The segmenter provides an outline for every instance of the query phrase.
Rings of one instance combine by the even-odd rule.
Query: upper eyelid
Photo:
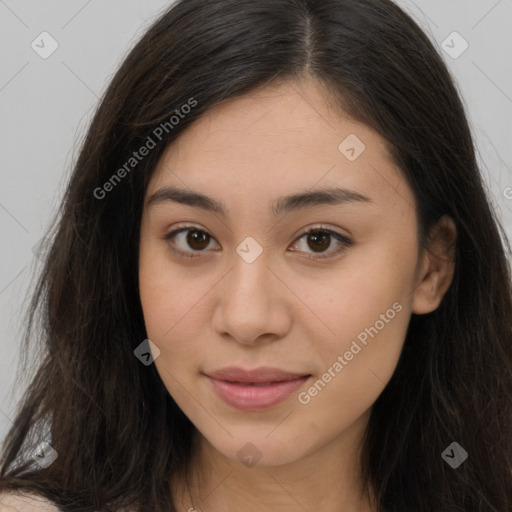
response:
[[[318,225],[302,229],[295,235],[295,239],[304,235],[311,231],[324,231],[338,235],[346,240],[350,240],[350,236],[339,232],[334,228],[329,227],[324,225]],[[184,226],[179,226],[165,234],[163,238],[167,238],[180,232],[188,230],[194,230],[201,231],[207,234],[212,238],[218,242],[214,236],[205,228],[198,225],[182,225]]]

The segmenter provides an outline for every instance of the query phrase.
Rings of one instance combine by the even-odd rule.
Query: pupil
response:
[[[208,244],[208,235],[202,231],[196,230],[191,230],[187,238],[187,243],[193,248],[197,250],[204,249]],[[199,246],[195,245],[199,243]]]
[[[329,246],[328,237],[331,236],[327,233],[323,232],[317,232],[317,234],[310,234],[308,238],[308,244],[312,239],[313,243],[317,243],[320,238],[320,242],[324,242],[320,248],[321,250],[317,252],[319,252],[328,248]],[[314,250],[316,249],[312,247],[310,247]],[[318,244],[317,247],[318,249]]]

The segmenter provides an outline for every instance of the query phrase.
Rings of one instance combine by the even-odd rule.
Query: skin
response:
[[[432,251],[419,251],[415,197],[386,150],[385,140],[368,127],[335,113],[325,101],[326,91],[312,77],[301,81],[276,84],[215,107],[187,128],[165,152],[148,186],[140,233],[140,295],[148,337],[161,351],[154,364],[167,390],[198,430],[190,475],[190,492],[178,477],[171,484],[180,510],[223,511],[365,511],[375,510],[361,486],[358,456],[371,408],[395,370],[412,313],[424,314],[437,309],[453,277],[453,253],[450,246],[457,234],[452,220],[445,217],[434,233]],[[402,308],[307,404],[300,403],[296,392],[280,404],[260,412],[244,412],[229,406],[216,396],[203,373],[232,365],[251,368],[267,365],[312,376],[299,391],[307,391],[349,348],[359,333],[372,326],[397,302]],[[273,218],[269,203],[279,196],[340,185],[370,197],[371,201],[309,207]],[[201,192],[226,204],[228,217],[169,201],[147,205],[147,198],[165,186],[179,186]],[[353,244],[345,248],[333,238],[319,249],[303,232],[320,224],[349,238]],[[185,231],[171,242],[163,237],[186,223],[212,236],[202,244],[188,245]],[[367,146],[357,159],[350,162],[337,146],[350,134],[354,134]],[[264,250],[250,265],[235,250],[250,235]],[[256,447],[261,458],[255,466],[245,466],[236,454],[248,441]],[[198,255],[195,259],[175,254],[170,247]],[[318,261],[310,258],[323,255],[329,257]]]

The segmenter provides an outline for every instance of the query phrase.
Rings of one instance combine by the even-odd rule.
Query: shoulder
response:
[[[0,493],[0,512],[59,512],[57,506],[45,498],[43,497],[31,494],[8,493]]]
[[[57,505],[41,496],[33,494],[26,494],[10,492],[0,492],[0,512],[61,512]],[[122,508],[117,512],[134,512],[134,511],[126,508]]]

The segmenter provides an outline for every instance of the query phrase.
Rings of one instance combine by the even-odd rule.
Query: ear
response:
[[[429,238],[429,246],[423,253],[413,298],[412,307],[412,314],[427,314],[438,308],[453,279],[455,264],[455,244],[457,237],[457,229],[452,218],[445,214],[432,229]]]

